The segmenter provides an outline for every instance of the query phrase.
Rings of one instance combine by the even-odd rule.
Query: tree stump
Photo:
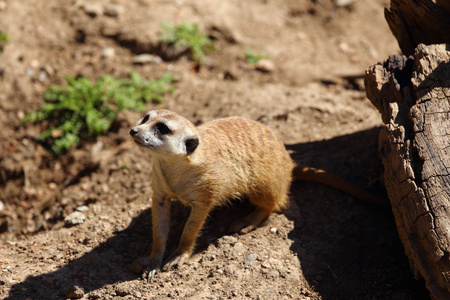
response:
[[[387,61],[373,65],[366,72],[365,83],[367,96],[380,112],[385,125],[380,134],[379,141],[379,152],[385,168],[384,178],[399,234],[414,274],[417,279],[423,277],[432,297],[436,299],[450,299],[450,50],[450,45],[441,44],[427,46],[420,44],[416,49],[414,55],[408,58],[404,56],[391,56]]]
[[[422,0],[418,1],[408,0],[391,0],[390,9],[385,8],[385,17],[391,30],[398,42],[403,54],[408,56],[413,54],[416,46],[422,43],[427,45],[431,44],[450,43],[450,1],[446,0]]]

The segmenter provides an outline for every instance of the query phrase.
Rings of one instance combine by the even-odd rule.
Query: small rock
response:
[[[354,3],[356,1],[354,0],[336,0],[335,2],[338,7],[345,7],[350,5]]]
[[[89,189],[90,188],[90,184],[86,182],[84,182],[80,184],[80,187],[82,191],[85,191]]]
[[[105,6],[103,12],[106,15],[112,17],[117,17],[122,14],[123,14],[125,10],[123,6],[116,4],[114,4],[110,3]]]
[[[3,210],[5,206],[3,202],[0,200],[0,211],[2,211]]]
[[[268,59],[262,59],[258,61],[255,66],[256,69],[262,72],[269,73],[274,71],[275,70],[275,66],[274,62]]]
[[[133,64],[144,64],[149,63],[160,64],[162,61],[162,59],[158,56],[150,54],[139,54],[141,55],[134,56],[132,60]]]
[[[24,119],[25,115],[24,111],[20,110],[17,112],[17,116],[20,120]]]
[[[116,226],[114,229],[114,233],[116,234],[120,233],[124,231],[124,228],[121,226]]]
[[[51,137],[55,139],[60,137],[64,135],[64,132],[62,130],[56,129],[54,130],[52,130],[51,133]]]
[[[130,294],[130,289],[129,291],[126,287],[122,286],[117,286],[115,290],[116,294],[119,296],[125,296]]]
[[[238,242],[236,243],[235,244],[233,248],[234,253],[237,255],[243,255],[246,250],[246,248],[242,243]]]
[[[35,59],[31,60],[30,65],[30,66],[35,69],[39,68],[40,64],[40,62],[38,60]]]
[[[83,205],[76,208],[76,210],[80,212],[84,212],[90,209],[89,208],[89,207],[85,205]]]
[[[42,69],[39,73],[38,77],[38,81],[43,82],[45,82],[47,79],[47,73],[43,70]]]
[[[115,49],[111,47],[106,47],[102,49],[101,54],[102,58],[107,59],[111,59],[115,57]]]
[[[217,243],[218,247],[223,247],[225,245],[230,245],[232,246],[237,242],[237,238],[232,236],[226,235],[217,240]]]
[[[44,71],[50,76],[52,76],[55,72],[55,70],[49,65],[47,64],[43,66],[42,69]]]
[[[54,182],[50,182],[48,185],[49,189],[54,190],[59,186]]]
[[[271,268],[271,265],[269,261],[268,263],[267,259],[265,262],[264,260],[261,264],[261,265],[263,268],[267,268],[267,269]]]
[[[340,42],[342,43],[339,43],[338,47],[340,51],[342,51],[344,53],[349,53],[351,49],[349,45],[347,44],[349,43],[344,42]]]
[[[76,211],[78,212],[74,212],[65,217],[64,221],[66,225],[72,226],[75,225],[81,224],[85,221],[86,217],[83,213]]]
[[[278,231],[278,229],[274,227],[272,227],[271,229],[270,227],[270,232],[274,234],[276,234]]]
[[[224,274],[228,276],[235,275],[238,270],[238,267],[234,264],[229,264],[224,267]]]
[[[92,207],[92,211],[96,214],[100,214],[102,211],[102,205],[100,204],[93,204]]]
[[[27,76],[33,78],[35,74],[35,71],[31,68],[27,68],[26,72]]]
[[[100,3],[85,3],[83,6],[83,11],[84,9],[85,13],[92,17],[94,17],[99,16],[103,14],[103,8]]]
[[[109,192],[110,190],[109,186],[107,184],[103,184],[102,183],[101,188],[103,192],[104,194],[105,192],[105,194]]]
[[[256,259],[259,256],[255,253],[253,253],[248,255],[245,263],[245,268],[247,269],[251,267],[253,263]]]
[[[82,288],[78,286],[74,285],[73,285],[66,289],[66,291],[65,294],[67,298],[80,298],[84,296],[84,292]]]

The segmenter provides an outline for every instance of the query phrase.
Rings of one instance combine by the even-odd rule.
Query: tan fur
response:
[[[301,177],[303,168],[296,167],[282,143],[271,130],[259,123],[240,117],[218,119],[196,127],[189,121],[176,113],[166,110],[151,111],[132,128],[130,132],[137,144],[148,150],[152,157],[152,182],[153,196],[152,209],[153,231],[153,246],[150,256],[136,259],[132,267],[133,271],[141,272],[145,267],[151,279],[162,265],[170,224],[170,201],[175,198],[191,208],[191,213],[185,225],[178,247],[165,263],[162,270],[166,270],[176,265],[181,265],[191,256],[197,236],[213,206],[223,205],[230,199],[246,197],[257,208],[248,216],[233,223],[231,230],[245,233],[254,229],[275,210],[283,209],[287,205],[289,188],[294,170],[296,177]],[[317,181],[307,172],[303,179]]]

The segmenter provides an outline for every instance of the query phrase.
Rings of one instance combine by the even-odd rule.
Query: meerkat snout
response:
[[[132,128],[129,132],[130,135],[132,136],[136,136],[139,132],[139,130],[138,129],[134,127],[135,128]]]

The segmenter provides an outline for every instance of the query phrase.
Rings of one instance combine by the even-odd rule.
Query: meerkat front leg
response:
[[[153,239],[152,250],[150,256],[137,258],[132,265],[132,272],[139,273],[143,272],[143,277],[147,277],[150,281],[160,269],[163,261],[168,236],[170,228],[170,216],[171,202],[169,198],[154,195],[152,203],[152,225]]]
[[[194,202],[192,205],[190,214],[183,230],[181,238],[179,244],[177,248],[167,260],[163,266],[163,270],[166,271],[173,267],[177,265],[180,266],[184,264],[191,255],[193,251],[196,239],[208,215],[212,208],[212,201],[207,202],[203,200],[202,201]]]

